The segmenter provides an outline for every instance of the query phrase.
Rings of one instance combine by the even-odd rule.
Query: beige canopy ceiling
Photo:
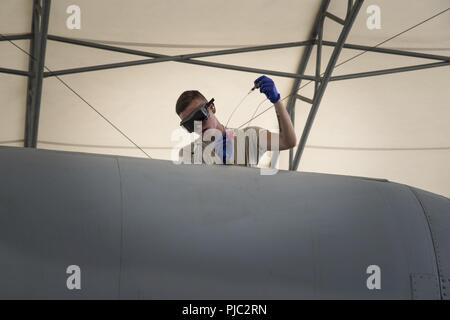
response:
[[[415,186],[450,197],[450,113],[449,66],[431,69],[359,79],[331,82],[328,86],[312,129],[300,166],[300,170],[385,178]],[[307,40],[320,5],[318,0],[241,1],[233,0],[151,0],[115,1],[59,0],[52,1],[49,34],[95,41],[123,47],[171,55],[255,45]],[[175,141],[171,141],[172,132],[179,127],[179,120],[174,111],[175,100],[183,90],[196,89],[216,99],[217,115],[222,122],[226,122],[233,109],[249,90],[258,74],[219,69],[173,62],[146,65],[61,76],[66,83],[154,158],[170,159]],[[146,156],[57,79],[52,77],[44,79],[38,139],[39,148],[145,157]],[[374,46],[450,7],[450,0],[408,1],[365,1],[346,42]],[[23,146],[27,81],[26,77],[0,73],[0,145]],[[450,56],[450,10],[381,45],[385,47]],[[54,70],[141,59],[141,57],[48,41],[45,65]],[[295,73],[302,53],[302,47],[203,58],[202,60]],[[373,53],[366,53],[334,69],[333,75],[344,74],[432,62],[428,60]],[[5,35],[31,32],[31,0],[1,0],[0,5],[0,32]],[[8,42],[3,40],[0,44],[0,67],[28,70],[28,56]],[[231,119],[230,126],[236,127],[249,120],[255,109],[264,97],[256,90],[244,102]],[[81,30],[71,30],[66,27],[67,7],[74,4],[81,8]],[[381,8],[381,29],[369,30],[366,24],[368,16],[367,7],[375,4]],[[296,105],[296,132],[299,139],[309,110],[309,104],[298,101]],[[277,130],[275,112],[271,109],[253,120],[252,124]],[[324,40],[336,41],[341,29],[339,24],[327,18],[324,28]],[[290,94],[293,79],[273,77],[283,98]],[[347,1],[331,0],[329,11],[340,17],[345,17]],[[338,64],[361,52],[344,49],[341,53]],[[282,152],[278,168],[287,169],[288,153]],[[300,91],[302,95],[312,97],[313,84]],[[307,69],[307,74],[314,74],[315,52]],[[323,66],[331,53],[331,48],[323,47]],[[28,51],[28,40],[16,40],[15,44]],[[258,110],[264,110],[271,105],[266,101]]]

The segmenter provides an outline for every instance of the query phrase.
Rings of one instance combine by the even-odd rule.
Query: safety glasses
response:
[[[183,126],[187,131],[191,133],[194,132],[195,121],[203,121],[208,119],[209,115],[208,109],[213,106],[214,106],[214,98],[213,98],[208,102],[207,102],[199,107],[190,114],[183,120],[180,122],[180,126]]]

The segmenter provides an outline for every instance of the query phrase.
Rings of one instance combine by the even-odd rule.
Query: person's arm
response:
[[[279,126],[279,134],[271,132],[267,130],[267,151],[273,150],[271,144],[272,139],[278,139],[279,143],[278,150],[286,150],[295,147],[296,143],[296,134],[288,113],[282,102],[280,100],[280,95],[277,90],[273,81],[273,80],[265,76],[262,76],[255,80],[255,87],[260,88],[260,92],[264,93],[266,96],[274,105]]]
[[[279,140],[279,150],[283,150],[290,149],[296,146],[296,134],[289,115],[286,109],[281,101],[277,101],[274,105],[276,114],[278,120],[279,128],[279,134],[274,133],[270,133],[268,136],[269,145],[271,140],[271,135],[278,135],[278,137],[272,137]]]

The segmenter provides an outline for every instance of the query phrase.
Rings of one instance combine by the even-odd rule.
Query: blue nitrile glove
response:
[[[266,76],[261,76],[254,81],[255,87],[260,88],[260,92],[264,93],[269,100],[273,103],[275,103],[280,100],[280,95],[275,85],[273,80]]]

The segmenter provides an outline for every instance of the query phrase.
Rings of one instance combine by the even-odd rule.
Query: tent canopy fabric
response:
[[[309,137],[300,166],[300,170],[388,178],[450,197],[450,93],[448,89],[449,67],[431,69],[329,83]],[[170,0],[98,1],[78,0],[77,4],[81,10],[81,29],[70,30],[65,23],[70,15],[66,10],[74,1],[52,1],[48,34],[92,41],[168,55],[175,55],[248,46],[307,40],[320,5],[316,0],[245,1],[229,0],[201,0],[179,1]],[[183,90],[198,89],[206,96],[215,98],[218,118],[224,122],[251,87],[258,74],[219,69],[175,62],[153,64],[61,76],[66,83],[154,158],[170,160],[172,151],[177,142],[171,139],[173,131],[179,129],[179,120],[175,112],[175,101]],[[57,79],[49,76],[44,81],[37,148],[112,154],[141,157],[146,156]],[[346,42],[374,46],[450,7],[449,0],[413,1],[379,1],[365,1]],[[27,83],[26,77],[0,73],[0,145],[23,146]],[[450,56],[450,10],[384,43],[382,47]],[[45,65],[50,70],[55,70],[143,59],[137,56],[48,41]],[[201,58],[207,61],[295,73],[304,47],[289,48]],[[365,53],[335,68],[333,75],[338,75],[432,62],[428,60],[375,53]],[[31,30],[32,2],[28,0],[3,0],[0,5],[0,33],[4,35],[27,33]],[[0,41],[0,67],[28,70],[28,56],[7,41]],[[256,90],[244,102],[231,119],[230,126],[236,127],[248,121],[264,97]],[[297,100],[295,125],[298,139],[311,105]],[[277,122],[273,108],[253,120],[251,124],[277,130]],[[368,7],[376,4],[381,10],[381,28],[372,30],[367,27]],[[325,19],[323,40],[336,41],[342,26],[329,19]],[[272,77],[283,97],[289,95],[294,79]],[[347,1],[331,0],[328,11],[340,17],[345,17]],[[340,54],[338,64],[362,52],[345,49]],[[322,67],[326,64],[333,48],[323,46]],[[279,164],[280,169],[287,169],[288,153],[282,152]],[[309,85],[299,91],[303,96],[312,97],[314,85]],[[305,74],[314,75],[315,49]],[[29,40],[15,40],[15,44],[29,52]],[[267,101],[258,108],[262,111],[271,106]]]

